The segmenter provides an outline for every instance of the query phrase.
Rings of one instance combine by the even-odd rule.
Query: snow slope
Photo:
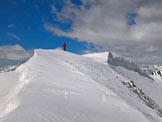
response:
[[[142,90],[146,95],[153,99],[155,103],[157,103],[161,108],[162,106],[162,97],[160,97],[162,93],[162,79],[156,76],[149,75],[149,77],[141,74],[141,70],[139,68],[134,62],[133,65],[130,65],[131,63],[128,62],[133,62],[131,60],[120,56],[112,53],[112,56],[109,56],[109,53],[105,52],[102,53],[96,53],[85,55],[83,55],[103,64],[107,67],[111,68],[116,73],[118,73],[117,77],[116,78],[121,81],[124,82],[132,81],[136,84],[137,88]],[[130,98],[126,97],[122,91],[120,93],[118,89],[117,88],[117,92],[116,90],[116,86],[119,84],[115,84],[117,85],[112,89],[115,90],[120,96],[121,96],[131,103],[135,102],[133,101],[131,101]],[[106,63],[109,59],[107,58],[111,58],[110,59],[115,62],[110,63]],[[134,67],[132,68],[127,68],[127,62],[129,67]],[[135,68],[139,69],[139,70],[132,70]],[[123,78],[119,78],[119,75],[123,77],[125,77]],[[98,75],[100,76],[104,75],[102,74],[104,73],[100,74]],[[142,110],[139,111],[141,111],[144,113],[146,113]],[[106,55],[107,59],[102,57],[105,57]],[[138,106],[136,107],[139,109],[140,109]],[[121,62],[119,61],[122,60]],[[118,64],[120,65],[115,65]],[[106,77],[106,72],[105,75]],[[125,81],[124,78],[126,79]],[[113,74],[115,75],[117,74]],[[112,84],[111,86],[113,86]],[[135,103],[134,105],[136,105]],[[100,57],[102,58],[99,58]]]
[[[0,95],[0,122],[69,122],[136,122],[161,122],[162,118],[152,109],[147,106],[132,92],[120,82],[130,80],[129,77],[125,77],[122,73],[120,74],[113,69],[109,64],[101,62],[105,59],[104,56],[97,57],[98,61],[97,62],[95,57],[93,61],[92,56],[83,56],[70,53],[59,50],[40,50],[35,50],[34,56],[28,61],[24,64],[20,65],[15,71],[4,73],[0,73]],[[135,74],[141,78],[149,80],[147,78],[139,75],[133,71],[131,72]],[[127,68],[126,71],[127,74]]]

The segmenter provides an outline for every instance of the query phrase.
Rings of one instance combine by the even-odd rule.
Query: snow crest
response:
[[[140,69],[136,63],[131,60],[127,58],[121,57],[121,56],[110,52],[108,58],[108,63],[115,66],[120,66],[125,68],[129,70],[132,70],[138,72],[140,71]]]
[[[6,103],[7,107],[5,105],[6,111],[0,119],[0,122],[33,122],[37,121],[42,122],[56,121],[67,122],[105,122],[109,121],[114,122],[140,122],[161,122],[162,119],[154,111],[137,99],[136,95],[124,86],[120,81],[127,81],[129,80],[116,72],[110,67],[105,63],[105,59],[103,55],[107,55],[107,53],[102,53],[102,56],[98,55],[94,56],[97,61],[86,57],[59,50],[40,50],[35,50],[34,56],[27,62],[19,67],[14,71],[17,79],[16,85],[7,96],[9,99],[9,101],[1,101]],[[133,80],[138,87],[138,81]],[[4,79],[1,75],[4,73],[0,73],[0,78]],[[144,82],[149,80],[147,77],[145,81],[143,77]],[[8,82],[12,81],[14,79],[9,79]],[[0,86],[2,86],[3,82],[1,82]],[[132,72],[137,75],[139,74]],[[127,63],[123,61],[122,63]],[[118,64],[117,62],[114,63]]]
[[[136,63],[130,59],[123,57],[114,53],[110,52],[108,56],[108,63],[114,66],[119,66],[125,68],[129,70],[134,71],[138,73],[140,73],[138,74],[149,78],[151,77],[148,76],[143,72],[142,71]]]
[[[4,117],[5,116],[16,109],[19,105],[20,103],[18,97],[17,97],[18,95],[25,85],[29,84],[28,83],[32,78],[32,73],[31,75],[30,70],[31,69],[27,68],[28,62],[30,63],[30,61],[29,61],[24,64],[20,65],[10,66],[3,70],[5,72],[16,71],[18,75],[18,80],[14,86],[10,91],[3,99],[3,104],[0,105],[0,118]],[[36,56],[34,54],[34,56],[32,58]]]

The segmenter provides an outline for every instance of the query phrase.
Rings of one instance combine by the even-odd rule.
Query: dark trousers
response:
[[[66,47],[63,47],[63,50],[66,51]]]

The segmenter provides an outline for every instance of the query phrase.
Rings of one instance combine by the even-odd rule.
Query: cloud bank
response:
[[[18,61],[16,60],[23,61],[21,60],[26,60],[32,56],[33,52],[32,51],[28,51],[23,48],[19,45],[14,45],[12,46],[0,46],[0,59],[11,60]]]
[[[72,22],[72,25],[70,29],[65,31],[61,29],[56,26],[52,25],[52,23],[45,23],[44,26],[47,30],[55,34],[60,36],[64,36],[72,38],[76,38],[80,41],[84,41],[92,43],[97,46],[103,46],[102,51],[103,49],[113,51],[125,56],[133,58],[137,61],[142,62],[148,60],[154,62],[155,60],[162,61],[162,47],[162,7],[161,9],[162,4],[162,0],[82,0],[82,5],[77,5],[70,0],[66,0],[62,9],[57,11],[55,4],[51,5],[51,12],[57,20],[63,23]],[[132,18],[131,14],[136,14],[136,16]]]

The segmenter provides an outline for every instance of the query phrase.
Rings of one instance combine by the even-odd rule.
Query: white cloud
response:
[[[137,16],[136,21],[137,24],[131,29],[137,32],[140,32],[141,36],[142,37],[138,38],[136,39],[142,41],[154,42],[158,41],[162,41],[162,33],[161,35],[162,31],[162,10],[161,5],[162,7],[162,1],[160,0],[155,0],[154,2],[150,0],[149,1],[151,2],[146,2],[143,6],[138,9],[137,12],[139,16]]]
[[[11,37],[19,41],[21,40],[21,38],[15,34],[13,33],[8,32],[7,34]]]
[[[15,28],[16,27],[15,24],[10,24],[9,23],[8,28]]]
[[[75,16],[80,14],[80,11],[78,7],[71,2],[71,0],[65,0],[64,2],[64,6],[61,11],[62,12],[58,12],[58,11],[55,6],[56,5],[51,5],[51,13],[56,14],[56,16],[59,21],[63,22],[74,19]],[[61,3],[62,2],[64,1],[59,0],[61,1],[57,1]]]
[[[31,58],[32,52],[33,51],[28,51],[23,48],[19,45],[12,45],[8,46],[0,46],[0,57],[1,59],[14,60],[25,60],[29,58],[30,56]]]
[[[124,55],[130,57],[134,56],[134,58],[147,57],[150,52],[152,46],[152,49],[156,49],[156,53],[162,53],[162,7],[161,9],[162,4],[162,0],[97,0],[82,0],[83,5],[78,7],[69,0],[66,0],[65,5],[60,13],[56,9],[53,5],[51,8],[52,13],[56,15],[61,21],[69,19],[73,22],[71,31],[64,31],[50,24],[45,24],[44,26],[47,30],[52,32],[60,36],[66,36],[72,38],[76,38],[80,41],[85,41],[90,42],[96,45],[100,45],[107,49]],[[128,13],[137,13],[137,17],[135,18],[136,24],[131,26],[127,22],[127,17]],[[90,8],[86,8],[87,3],[91,5]]]
[[[44,24],[44,27],[47,31],[52,32],[58,35],[59,36],[66,35],[66,33],[62,31],[58,28],[56,28],[53,26],[48,24]]]

